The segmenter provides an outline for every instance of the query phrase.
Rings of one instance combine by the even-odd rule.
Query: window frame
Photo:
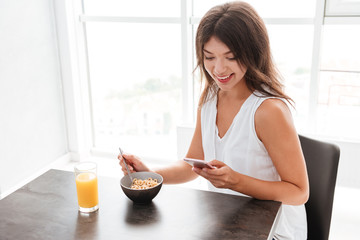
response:
[[[326,3],[325,15],[328,17],[337,17],[335,16],[343,17],[347,16],[349,17],[353,16],[354,17],[359,17],[360,15],[360,1],[356,2],[347,1],[341,0],[327,0]]]
[[[59,47],[60,55],[64,56],[61,60],[63,75],[68,77],[63,79],[64,93],[68,92],[64,97],[69,135],[69,150],[75,154],[77,159],[84,158],[89,156],[108,157],[114,158],[114,153],[103,152],[94,145],[94,130],[92,118],[91,87],[91,83],[89,77],[89,69],[87,52],[86,29],[86,23],[93,21],[112,22],[135,23],[173,23],[180,24],[181,28],[182,96],[182,106],[183,126],[193,126],[196,118],[196,105],[197,101],[194,97],[194,82],[192,72],[195,65],[194,58],[194,35],[193,33],[194,25],[199,23],[200,19],[193,16],[193,4],[192,0],[180,0],[180,17],[132,17],[110,16],[94,16],[85,14],[83,0],[72,1],[70,0],[65,0],[63,6],[59,6],[55,8],[56,13],[65,19],[67,28],[64,30],[57,30],[59,35],[67,36],[67,38],[59,38]],[[309,93],[308,132],[305,133],[313,136],[316,131],[316,122],[318,94],[318,88],[320,68],[322,31],[325,24],[360,24],[360,15],[341,16],[327,14],[327,10],[330,0],[318,0],[316,4],[316,9],[314,18],[263,18],[266,25],[287,24],[295,25],[298,24],[309,24],[314,26],[310,87]],[[76,117],[70,118],[73,114]]]

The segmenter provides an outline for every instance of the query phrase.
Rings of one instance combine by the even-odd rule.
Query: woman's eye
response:
[[[230,58],[226,58],[231,61],[233,61],[237,59],[234,57]]]
[[[211,60],[215,58],[213,57],[209,57],[205,56],[206,61],[207,60]]]

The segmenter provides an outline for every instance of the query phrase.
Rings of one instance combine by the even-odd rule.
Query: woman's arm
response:
[[[280,201],[287,204],[298,205],[306,203],[309,195],[309,186],[305,160],[302,151],[298,135],[295,128],[290,110],[283,101],[276,99],[269,99],[264,101],[255,114],[255,126],[258,137],[262,142],[267,150],[272,161],[280,176],[281,180],[280,182],[271,183],[272,189],[266,191],[266,185],[261,189],[268,195],[272,196],[273,200]]]
[[[155,169],[150,169],[137,157],[133,155],[127,154],[123,154],[129,166],[131,172],[144,171],[152,171],[162,175],[165,184],[172,184],[183,183],[195,179],[198,175],[192,171],[192,166],[191,166],[182,160],[180,160],[168,166]],[[201,130],[201,110],[198,110],[196,126],[192,140],[188,151],[185,157],[201,159],[204,159],[203,151],[202,147]],[[127,174],[125,166],[122,158],[120,154],[118,157],[120,161],[119,163],[122,168],[123,173]]]
[[[285,204],[296,205],[304,204],[308,200],[309,190],[307,173],[305,163],[297,133],[293,124],[291,113],[285,103],[280,100],[274,99],[269,99],[264,101],[255,114],[255,127],[258,137],[263,143],[268,152],[271,159],[280,176],[281,181],[265,181],[241,174],[233,170],[222,162],[215,160],[209,162],[218,169],[195,169],[196,172],[209,180],[215,187],[231,189],[253,197],[258,199],[279,201]]]

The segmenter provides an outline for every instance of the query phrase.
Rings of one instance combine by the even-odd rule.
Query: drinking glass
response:
[[[93,162],[83,162],[76,164],[74,168],[76,184],[78,203],[80,212],[88,213],[96,211],[99,208],[98,203],[98,192],[97,169],[97,164]]]

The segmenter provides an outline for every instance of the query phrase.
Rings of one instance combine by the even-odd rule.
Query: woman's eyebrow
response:
[[[213,54],[213,53],[205,49],[203,49],[203,51],[209,54]],[[232,53],[229,49],[229,51],[224,53],[223,55],[231,54]]]

